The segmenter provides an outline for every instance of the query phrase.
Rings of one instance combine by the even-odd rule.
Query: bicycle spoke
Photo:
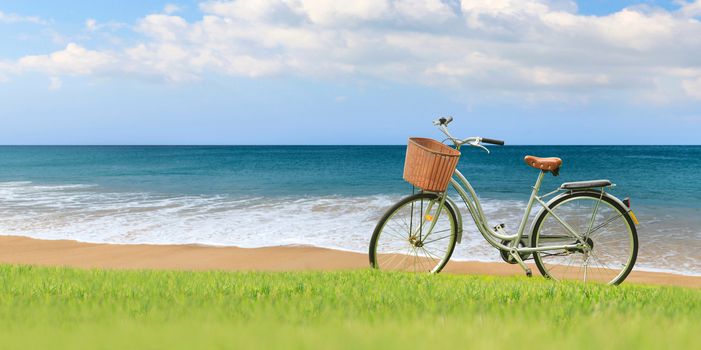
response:
[[[553,272],[559,268],[560,269],[566,271],[562,274],[566,276],[566,273],[569,267],[572,263],[573,262],[571,262],[573,258],[571,254],[564,256],[563,257],[562,261],[558,262],[552,262],[547,266],[551,266],[547,269],[552,272]]]
[[[600,274],[604,277],[604,282],[608,282],[605,280],[608,279],[606,272],[612,273],[611,274],[614,279],[618,274],[614,270],[610,268],[605,264],[600,261],[596,256],[596,255],[592,254],[592,258],[594,263],[600,267],[598,270]]]
[[[405,259],[408,255],[410,252],[410,246],[407,248],[403,249],[399,252],[390,253],[391,256],[388,261],[387,260],[384,264],[391,268],[391,267],[394,266],[389,263],[397,260],[395,259],[399,259],[399,266],[403,265]]]
[[[602,265],[603,265],[602,267],[609,270],[613,270],[605,263],[598,258],[596,254],[592,251],[591,254],[592,257]]]
[[[422,234],[424,222],[424,215],[423,206],[424,202],[425,201],[421,200],[421,206],[420,213],[419,221],[420,219],[419,230],[419,240],[423,239],[422,238]]]
[[[568,223],[575,229],[585,233],[583,242],[588,246],[581,248],[568,248],[569,252],[565,251],[553,251],[541,252],[534,254],[537,264],[543,273],[555,279],[572,278],[589,282],[620,283],[623,275],[632,264],[631,256],[637,247],[633,241],[634,233],[624,218],[624,209],[617,206],[597,195],[584,194],[579,196],[575,194],[558,203],[551,210],[561,216],[562,220]],[[540,219],[535,233],[534,244],[538,247],[546,247],[550,245],[557,245],[565,243],[559,236],[567,231],[563,229],[561,224],[552,218],[552,215],[546,214],[544,218]]]
[[[413,223],[410,217],[410,222],[407,222],[406,218],[404,216],[400,216],[401,220],[403,221],[404,225],[408,232],[410,232],[412,228]]]
[[[601,200],[600,200],[598,201],[597,201],[593,211],[592,214],[590,221],[589,226],[585,232],[585,237],[588,237],[594,224]],[[585,275],[586,273],[586,268],[585,270]]]
[[[424,245],[422,248],[426,249],[424,250],[429,250],[436,255],[439,256],[446,255],[444,254],[448,251],[440,248],[441,247],[434,248],[430,248]],[[438,252],[435,251],[438,250]]]
[[[448,238],[452,237],[452,234],[451,234],[438,238],[428,241],[424,242],[424,244],[427,244]],[[443,231],[445,231],[444,229]]]
[[[393,262],[394,262],[400,254],[396,253],[393,254],[387,254],[381,257],[380,258],[380,259],[384,258],[388,259],[386,260],[380,264],[378,260],[378,263],[381,266],[385,265],[388,266],[394,266],[390,263]],[[386,255],[389,255],[389,258],[385,258],[388,256]]]
[[[392,228],[398,232],[403,232],[410,233],[408,225],[401,223],[403,222],[399,222],[396,220],[391,220],[387,221],[386,226],[390,226],[390,223]]]
[[[438,197],[427,194],[418,194],[414,200],[409,198],[404,204],[397,206],[393,212],[389,214],[380,228],[373,236],[374,243],[372,244],[371,261],[375,256],[375,266],[380,269],[425,272],[439,271],[448,260],[455,244],[456,220],[450,208],[446,206],[441,211],[440,215],[432,215],[431,221],[425,220],[429,212],[433,213],[438,210],[435,205]],[[427,232],[430,226],[432,230]]]
[[[397,244],[409,241],[407,237],[399,236],[398,234],[390,232],[386,232],[383,234],[387,235],[383,238],[387,238],[391,242],[394,244]]]
[[[422,264],[422,267],[424,267],[424,271],[428,270],[428,272],[431,272],[433,270],[430,268],[433,261],[426,253],[425,251],[421,246],[419,249],[423,254],[426,257],[427,261],[426,261],[429,268],[427,270],[424,266],[424,264]]]
[[[382,233],[384,233],[396,238],[401,241],[407,241],[409,237],[408,235],[406,236],[403,235],[403,233],[395,231],[389,232],[391,231],[386,231]]]
[[[399,266],[402,266],[402,270],[406,270],[405,263],[410,257],[411,255],[411,247],[410,247],[407,252],[402,259]]]
[[[620,213],[608,219],[603,223],[592,229],[592,230],[589,234],[591,238],[596,237],[592,235],[592,234],[597,231],[604,227],[605,227],[612,222],[619,218],[623,218],[623,214],[622,216]]]
[[[570,277],[568,275],[568,273],[572,266],[576,262],[577,258],[573,253],[568,260],[568,263],[565,269],[565,273],[563,274],[564,278]]]

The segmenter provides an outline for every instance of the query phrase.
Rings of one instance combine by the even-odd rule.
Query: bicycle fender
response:
[[[546,203],[547,207],[550,207],[552,203],[566,196],[577,193],[590,193],[594,195],[599,196],[606,197],[612,200],[628,211],[630,210],[620,199],[604,191],[599,191],[588,189],[584,189],[580,190],[573,190],[564,192],[556,196],[551,199]],[[530,234],[533,234],[533,229],[538,217],[540,217],[545,212],[545,208],[541,208],[534,217],[531,223],[529,230]]]
[[[457,227],[456,236],[457,234],[456,240],[458,244],[460,244],[462,239],[463,230],[463,226],[462,215],[460,211],[458,206],[456,204],[451,198],[447,197],[446,201],[456,215],[457,219]]]

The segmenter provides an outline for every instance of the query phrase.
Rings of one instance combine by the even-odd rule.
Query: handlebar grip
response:
[[[442,117],[438,119],[439,124],[442,125],[446,125],[453,121],[453,117],[452,116],[448,116],[446,117]]]
[[[504,141],[495,139],[485,138],[481,138],[481,142],[490,144],[499,145],[503,146],[505,143]]]

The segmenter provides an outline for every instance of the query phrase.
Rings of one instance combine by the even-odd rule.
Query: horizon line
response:
[[[344,146],[353,147],[401,146],[406,146],[406,144],[0,144],[0,147],[340,147]],[[497,145],[486,144],[487,147],[535,146],[570,146],[575,147],[598,146],[701,146],[701,144],[506,144],[502,146]]]

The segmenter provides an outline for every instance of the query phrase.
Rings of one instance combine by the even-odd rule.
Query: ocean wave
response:
[[[686,158],[682,157],[669,156],[657,155],[626,155],[623,157],[632,159],[653,160],[683,160]]]
[[[25,236],[43,239],[67,239],[95,243],[148,244],[199,244],[223,246],[254,247],[289,245],[308,245],[366,253],[370,238],[375,225],[385,210],[402,197],[397,195],[382,195],[362,196],[238,197],[230,195],[168,195],[155,193],[106,191],[98,186],[87,184],[57,185],[40,185],[29,182],[0,182],[0,234]],[[697,255],[700,234],[691,224],[681,227],[668,225],[668,218],[661,219],[647,215],[640,215],[641,223],[639,230],[641,246],[637,267],[701,275],[701,259]],[[501,261],[497,250],[488,245],[472,223],[470,215],[462,208],[465,231],[461,245],[456,248],[454,258],[458,260]],[[501,219],[491,224],[504,223],[513,233],[520,222],[525,203],[517,200],[501,200],[485,199],[482,204],[486,217]]]

